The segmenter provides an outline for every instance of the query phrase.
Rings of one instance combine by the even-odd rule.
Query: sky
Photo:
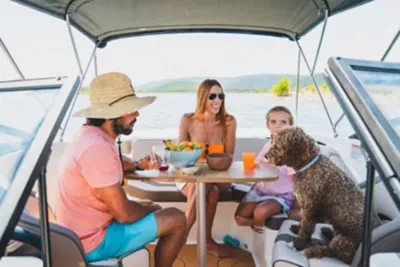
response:
[[[295,74],[297,70],[297,45],[285,38],[280,38],[246,35],[220,34],[173,34],[130,38],[116,40],[109,43],[106,48],[98,50],[98,65],[99,73],[114,71],[123,72],[130,76],[134,85],[170,78],[206,76],[211,78],[220,77],[233,77],[242,75],[267,73],[288,74]],[[65,21],[50,16],[6,0],[0,0],[0,36],[7,46],[26,78],[49,77],[63,75],[78,75],[78,68]],[[317,73],[323,71],[329,57],[334,56],[375,60],[379,60],[400,27],[400,0],[376,0],[371,3],[340,13],[329,18],[323,43],[316,68]],[[313,62],[323,26],[319,25],[300,40],[301,44],[310,63]],[[86,66],[95,45],[77,30],[73,30],[82,65]],[[0,80],[16,79],[17,77],[2,50],[0,50]],[[400,62],[400,39],[386,61]],[[92,66],[84,83],[88,85],[94,74]],[[302,74],[309,73],[303,63],[301,69]]]

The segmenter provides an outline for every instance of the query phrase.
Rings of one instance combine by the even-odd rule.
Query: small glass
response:
[[[151,155],[152,155],[151,160],[159,163],[159,171],[163,172],[167,172],[169,169],[169,165],[170,151],[167,150],[166,151],[164,146],[153,146]]]
[[[253,170],[255,166],[256,153],[252,152],[243,152],[242,154],[243,166],[245,170]]]

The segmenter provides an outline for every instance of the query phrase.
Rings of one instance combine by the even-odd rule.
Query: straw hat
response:
[[[131,80],[125,74],[119,73],[107,73],[98,76],[93,79],[90,85],[90,93],[89,91],[91,105],[87,108],[80,110],[73,114],[74,117],[96,118],[107,119],[111,119],[123,116],[138,110],[141,108],[150,104],[156,99],[152,96],[138,98],[131,84]]]

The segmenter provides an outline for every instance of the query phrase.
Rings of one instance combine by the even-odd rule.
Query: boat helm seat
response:
[[[87,262],[83,247],[77,235],[72,231],[60,225],[49,223],[52,266],[63,267],[77,266],[94,267],[127,267],[131,266],[146,267],[150,266],[150,252],[145,248],[130,252],[117,258],[114,258],[102,261],[94,262]],[[23,213],[17,226],[39,238],[40,238],[40,224],[38,219],[26,213]],[[40,247],[36,249],[40,250]]]
[[[272,256],[272,266],[275,267],[361,267],[361,253],[362,249],[360,245],[355,255],[351,265],[346,264],[335,258],[307,259],[304,255],[302,251],[296,251],[293,247],[293,242],[298,236],[292,232],[289,227],[293,224],[298,224],[298,222],[293,220],[286,220],[282,225],[275,240]],[[390,252],[396,252],[400,251],[400,242],[398,242],[400,235],[400,218],[399,218],[384,224],[373,230],[371,241],[371,254]],[[320,228],[324,226],[331,227],[327,224],[317,224],[312,239],[314,243],[329,243],[320,235]]]

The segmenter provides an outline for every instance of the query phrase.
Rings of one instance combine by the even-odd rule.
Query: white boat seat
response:
[[[346,264],[339,260],[334,258],[325,258],[317,259],[315,258],[308,260],[301,251],[296,251],[293,247],[292,242],[296,239],[297,235],[291,232],[290,227],[293,224],[298,224],[298,222],[293,220],[286,220],[282,225],[275,240],[272,257],[272,262],[274,267],[345,267],[359,267],[361,256],[361,244],[359,247],[351,265]],[[400,243],[398,241],[400,237],[400,217],[394,221],[389,222],[377,228],[372,232],[371,247],[371,254],[387,252],[396,252],[400,251]],[[317,224],[316,228],[312,237],[313,243],[326,243],[327,241],[321,236],[320,231],[321,227],[326,226],[331,227],[327,224]]]
[[[75,266],[96,267],[127,267],[131,266],[146,267],[150,267],[150,256],[149,251],[145,248],[125,254],[120,257],[96,262],[87,262],[82,245],[77,235],[73,231],[56,224],[50,223],[49,222],[52,266],[63,267]],[[39,220],[25,213],[22,213],[18,226],[40,238],[40,227]]]

